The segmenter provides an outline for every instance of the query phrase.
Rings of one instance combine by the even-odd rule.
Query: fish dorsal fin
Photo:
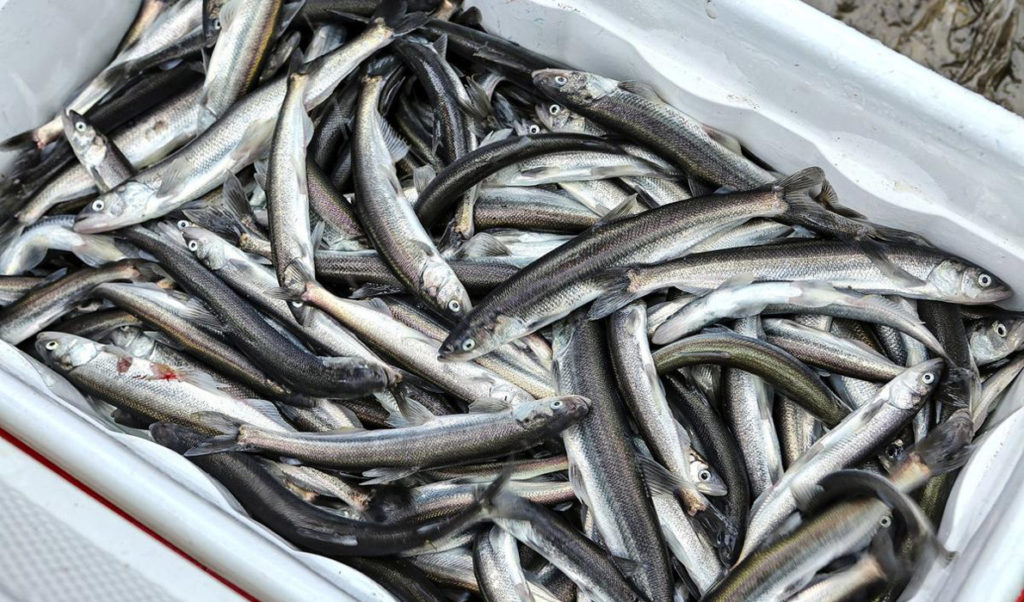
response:
[[[462,248],[459,251],[459,257],[467,258],[476,257],[489,257],[506,256],[511,254],[510,249],[503,243],[491,234],[484,232],[476,234],[463,244]]]
[[[650,84],[638,81],[629,80],[619,82],[617,87],[627,92],[638,95],[650,101],[665,104],[665,102]]]
[[[400,468],[376,468],[367,470],[362,473],[362,477],[369,477],[364,481],[360,484],[366,486],[388,484],[411,476],[417,473],[421,469],[413,467],[402,467]]]
[[[266,400],[258,399],[244,399],[244,403],[277,424],[289,430],[295,430],[292,426],[286,422],[277,408],[274,403]]]
[[[617,206],[611,210],[594,223],[594,227],[600,226],[612,223],[631,216],[641,207],[638,201],[638,196],[635,194],[631,194]]]
[[[413,169],[413,183],[414,187],[418,193],[422,193],[429,183],[437,176],[433,166],[426,164]]]
[[[395,397],[398,403],[398,412],[392,412],[386,421],[389,426],[396,427],[406,427],[423,425],[435,419],[435,415],[418,401],[401,395]]]
[[[445,58],[447,53],[448,37],[446,33],[444,33],[434,39],[432,43],[430,44],[439,57]]]
[[[505,411],[509,409],[509,402],[503,399],[497,398],[483,398],[474,401],[468,405],[468,411],[471,413],[493,413]]]
[[[408,145],[395,130],[383,117],[380,121],[381,132],[385,145],[393,163],[397,162],[404,158],[408,153],[409,149]]]

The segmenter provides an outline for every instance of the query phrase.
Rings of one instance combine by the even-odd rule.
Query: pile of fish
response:
[[[628,601],[896,598],[917,573],[950,559],[934,531],[973,439],[1008,411],[1000,396],[1024,368],[1024,317],[994,307],[1012,293],[997,277],[905,230],[879,225],[845,207],[819,167],[780,174],[730,136],[698,123],[645,85],[582,72],[483,31],[480,12],[430,0],[226,0],[146,0],[112,60],[53,120],[3,143],[18,154],[14,171],[2,184],[0,338],[41,360],[83,392],[124,429],[182,454],[226,487],[250,515],[296,546],[351,565],[403,600]]]

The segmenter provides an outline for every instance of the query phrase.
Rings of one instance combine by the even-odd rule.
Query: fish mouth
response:
[[[102,232],[111,229],[109,224],[102,223],[103,216],[99,214],[80,213],[77,217],[72,227],[73,231],[78,233],[87,234]]]
[[[443,347],[438,350],[437,357],[438,361],[445,362],[469,361],[476,357],[472,352],[464,352],[453,349],[447,350]]]

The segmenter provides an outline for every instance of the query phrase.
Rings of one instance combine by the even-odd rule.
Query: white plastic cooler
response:
[[[917,231],[939,246],[986,266],[1018,290],[1024,291],[1024,122],[1021,118],[943,78],[795,0],[467,0],[481,9],[488,29],[562,61],[618,79],[648,81],[670,102],[705,123],[736,136],[753,152],[784,173],[817,164],[825,169],[844,203],[880,223]],[[339,563],[298,552],[241,514],[214,483],[186,461],[95,416],[91,405],[34,369],[15,349],[0,348],[0,426],[242,591],[260,599],[390,599],[387,594]],[[135,12],[137,3],[123,0],[0,0],[0,138],[49,119],[74,89],[103,66]],[[920,586],[916,600],[1013,600],[1024,586],[1024,516],[1019,511],[1024,494],[1024,413],[1017,412],[979,444],[951,499],[941,536],[960,555],[950,567],[934,570]],[[1024,298],[1018,294],[1007,306],[1024,309]],[[1020,381],[1009,395],[1024,395]]]

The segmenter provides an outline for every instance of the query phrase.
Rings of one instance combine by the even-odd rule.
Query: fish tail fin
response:
[[[287,287],[274,287],[266,289],[265,293],[270,297],[279,300],[301,302],[302,300],[302,293]]]
[[[598,279],[598,288],[606,291],[593,302],[588,312],[588,319],[595,320],[603,318],[647,294],[635,279],[636,272],[634,268],[616,268],[608,271]]]
[[[896,553],[891,533],[885,529],[878,529],[869,546],[870,553],[880,566],[890,582],[901,582],[909,577],[910,568],[907,563],[901,560]]]
[[[817,167],[810,167],[795,173],[774,183],[773,190],[788,206],[786,214],[790,216],[799,215],[805,219],[827,213],[826,209],[814,199],[820,194],[826,182],[825,175],[822,169]]]
[[[217,435],[203,441],[188,450],[183,454],[187,457],[192,457],[222,453],[248,451],[245,445],[241,444],[237,441],[237,435]]]
[[[191,414],[191,418],[200,423],[208,430],[215,431],[221,434],[228,435],[237,436],[243,423],[242,421],[222,413],[213,411],[202,411]]]
[[[82,242],[72,246],[71,251],[77,258],[90,267],[99,267],[108,263],[127,257],[127,256],[122,250],[118,248],[113,239],[96,237],[97,238],[86,238]]]
[[[13,219],[7,220],[7,222],[0,226],[0,249],[6,249],[13,240],[20,236],[23,231],[25,226],[19,222]]]
[[[247,230],[245,225],[248,220],[250,224],[255,222],[255,216],[251,206],[240,181],[235,174],[229,173],[225,180],[222,189],[222,197],[224,205],[234,219],[236,220],[239,227]]]
[[[19,133],[0,141],[0,151],[7,152],[29,153],[39,148],[36,137],[36,129],[31,129]]]
[[[194,413],[191,417],[198,423],[202,424],[206,430],[220,433],[200,442],[184,452],[185,457],[190,457],[230,452],[252,451],[253,448],[242,441],[244,423],[236,419],[218,412],[205,411]]]
[[[959,468],[965,464],[972,450],[970,443],[973,437],[974,427],[969,410],[960,408],[941,424],[936,427],[923,439],[908,451],[908,455],[914,456],[929,469],[931,476],[939,475]]]
[[[495,501],[504,490],[511,478],[513,472],[511,468],[506,468],[484,489],[474,503],[477,507],[482,516],[493,516],[496,510],[495,505]]]
[[[406,0],[382,0],[371,18],[382,20],[386,26],[392,30],[395,36],[401,36],[409,33],[417,29],[427,22],[429,15],[423,12],[417,12],[409,13]]]

